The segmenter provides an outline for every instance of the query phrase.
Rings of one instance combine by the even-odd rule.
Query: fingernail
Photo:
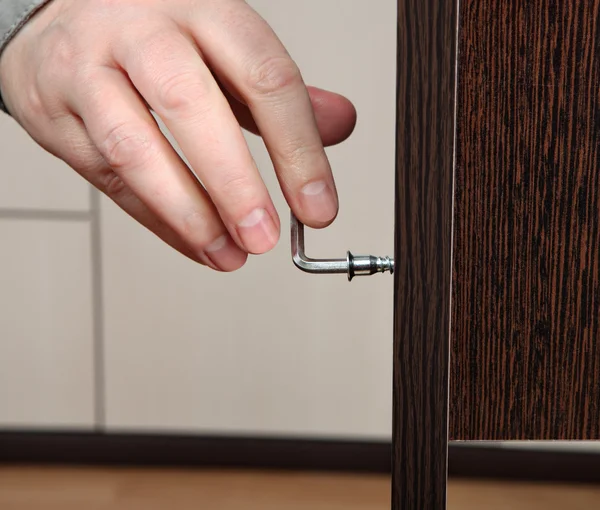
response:
[[[279,235],[279,231],[270,214],[265,209],[255,209],[245,218],[238,224],[238,232],[242,242],[247,251],[254,254],[259,254],[267,252],[276,245]]]
[[[329,222],[333,220],[337,213],[337,200],[332,190],[325,181],[316,181],[308,184],[303,187],[301,191],[301,203],[304,213],[308,218],[318,222]]]
[[[236,270],[243,266],[247,258],[247,254],[240,249],[234,242],[229,235],[225,234],[218,238],[205,248],[204,253],[213,265],[219,269],[227,272]]]

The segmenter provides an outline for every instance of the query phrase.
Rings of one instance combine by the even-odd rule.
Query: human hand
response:
[[[245,142],[240,126],[263,136],[287,202],[301,221],[315,228],[327,226],[336,217],[338,206],[335,185],[323,146],[338,143],[351,135],[357,116],[351,103],[343,97],[304,85],[300,72],[268,24],[242,0],[53,0],[21,29],[0,57],[0,82],[3,100],[13,116],[41,146],[67,163],[144,226],[185,255],[216,270],[229,271],[242,267],[249,253],[261,255],[274,247],[279,238],[280,220]],[[192,173],[158,128],[150,109],[162,119],[190,163]]]

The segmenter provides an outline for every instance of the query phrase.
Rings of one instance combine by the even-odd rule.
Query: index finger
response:
[[[338,210],[338,199],[329,161],[326,155],[318,128],[309,94],[297,66],[271,28],[254,10],[244,2],[225,0],[208,16],[200,8],[186,20],[181,20],[189,29],[211,67],[226,88],[243,101],[249,108],[271,157],[283,192],[291,208],[302,222],[313,227],[324,227],[334,220]]]

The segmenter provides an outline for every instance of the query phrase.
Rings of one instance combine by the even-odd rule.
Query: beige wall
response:
[[[382,275],[349,284],[343,276],[317,277],[303,274],[293,267],[289,252],[288,212],[260,139],[249,135],[248,142],[275,200],[285,228],[280,246],[269,255],[253,258],[243,270],[233,275],[216,275],[180,257],[130,220],[107,200],[90,202],[88,188],[71,170],[39,149],[6,117],[0,118],[4,160],[0,177],[0,232],[11,248],[0,253],[0,339],[0,423],[5,426],[80,427],[101,424],[111,430],[226,431],[295,435],[389,437],[391,417],[392,277]],[[344,93],[357,104],[360,122],[350,142],[329,150],[341,197],[341,214],[335,225],[323,232],[307,234],[308,249],[316,255],[341,256],[347,251],[393,254],[395,34],[395,1],[335,0],[255,0],[251,3],[273,25],[302,69],[307,82]],[[93,244],[101,239],[101,251]]]

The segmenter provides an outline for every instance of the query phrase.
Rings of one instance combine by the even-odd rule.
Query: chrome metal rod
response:
[[[370,255],[362,256],[355,256],[348,252],[345,259],[314,259],[307,256],[305,252],[304,226],[291,212],[291,238],[292,258],[295,265],[301,270],[308,273],[317,274],[347,274],[349,282],[356,276],[365,276],[387,272],[393,273],[394,267],[394,261],[389,257],[378,257]]]

